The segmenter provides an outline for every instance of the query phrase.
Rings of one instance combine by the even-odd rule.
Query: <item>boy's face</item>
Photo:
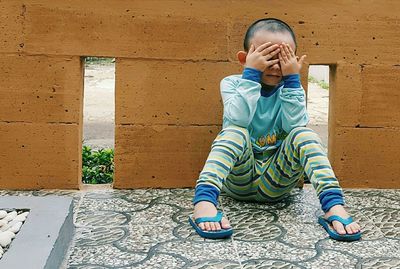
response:
[[[296,51],[294,40],[289,32],[271,32],[263,30],[258,30],[250,41],[249,47],[252,43],[256,48],[265,43],[269,42],[273,43],[270,45],[277,44],[281,44],[282,42],[286,43],[290,45],[293,51]],[[282,74],[279,62],[267,68],[263,72],[261,81],[265,84],[276,86],[282,79]],[[278,59],[278,54],[271,58],[274,59]]]

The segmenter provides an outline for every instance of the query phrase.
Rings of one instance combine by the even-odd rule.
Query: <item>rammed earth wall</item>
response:
[[[308,54],[308,64],[330,64],[330,84],[329,157],[343,187],[367,187],[400,188],[400,163],[398,159],[400,151],[400,39],[399,31],[400,2],[395,0],[347,1],[307,1],[207,0],[203,1],[143,0],[69,0],[0,0],[0,188],[24,189],[53,188],[80,188],[83,93],[83,56],[99,56],[116,57],[116,79],[115,188],[158,187],[178,187],[193,186],[208,154],[211,143],[221,127],[222,107],[219,92],[219,82],[224,76],[241,71],[234,54],[241,49],[244,31],[252,21],[264,17],[276,17],[284,20],[292,26],[298,37],[298,54]],[[303,85],[306,89],[308,65],[302,71]]]

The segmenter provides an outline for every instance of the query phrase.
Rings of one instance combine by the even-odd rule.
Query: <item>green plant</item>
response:
[[[318,84],[321,88],[328,90],[329,90],[329,83],[328,83],[323,80],[318,80],[315,78],[311,76],[308,77],[308,82],[314,83]]]
[[[86,66],[95,64],[97,65],[101,65],[110,64],[115,62],[115,58],[111,58],[97,57],[85,57],[85,64]]]
[[[97,151],[92,150],[89,146],[83,146],[82,153],[82,162],[83,166],[82,169],[82,182],[86,184],[101,184],[110,183],[113,181],[114,161],[114,149],[100,149]]]

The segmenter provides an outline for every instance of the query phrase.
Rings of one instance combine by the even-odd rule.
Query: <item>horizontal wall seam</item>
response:
[[[227,63],[232,62],[228,59],[222,59],[218,60],[208,59],[186,59],[166,58],[156,58],[136,57],[116,57],[118,56],[114,57],[117,59],[130,60],[137,60],[156,61],[162,61],[181,62],[187,62],[196,63],[200,62],[217,63]]]
[[[215,60],[211,59],[187,59],[165,58],[157,58],[135,57],[125,57],[106,55],[80,55],[58,54],[48,54],[38,53],[40,54],[21,52],[0,52],[0,55],[11,56],[27,56],[38,57],[61,58],[65,58],[80,57],[84,58],[88,57],[111,58],[131,60],[146,61],[162,61],[179,62],[202,63],[200,62],[213,63],[222,63],[237,62],[235,61],[231,61],[228,59]]]
[[[0,120],[0,123],[15,124],[23,123],[28,124],[58,124],[75,125],[79,125],[79,123],[75,122],[37,122],[21,121],[6,121]]]
[[[121,124],[116,124],[116,126],[132,126],[145,127],[164,126],[184,127],[220,127],[223,125],[221,124],[136,124],[128,123],[125,123]]]
[[[350,125],[341,125],[339,126],[335,126],[335,128],[344,128],[361,129],[387,129],[396,130],[400,130],[400,126],[368,126],[354,125],[348,126]]]

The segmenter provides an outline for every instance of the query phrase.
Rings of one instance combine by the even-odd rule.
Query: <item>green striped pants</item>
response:
[[[212,185],[225,192],[230,196],[239,200],[266,202],[278,201],[286,196],[304,174],[309,178],[318,195],[327,190],[335,189],[341,191],[340,187],[318,136],[313,130],[305,127],[298,127],[292,130],[284,140],[278,149],[261,153],[253,153],[248,129],[232,125],[225,128],[218,134],[211,147],[211,151],[197,182],[197,185],[203,184]]]

